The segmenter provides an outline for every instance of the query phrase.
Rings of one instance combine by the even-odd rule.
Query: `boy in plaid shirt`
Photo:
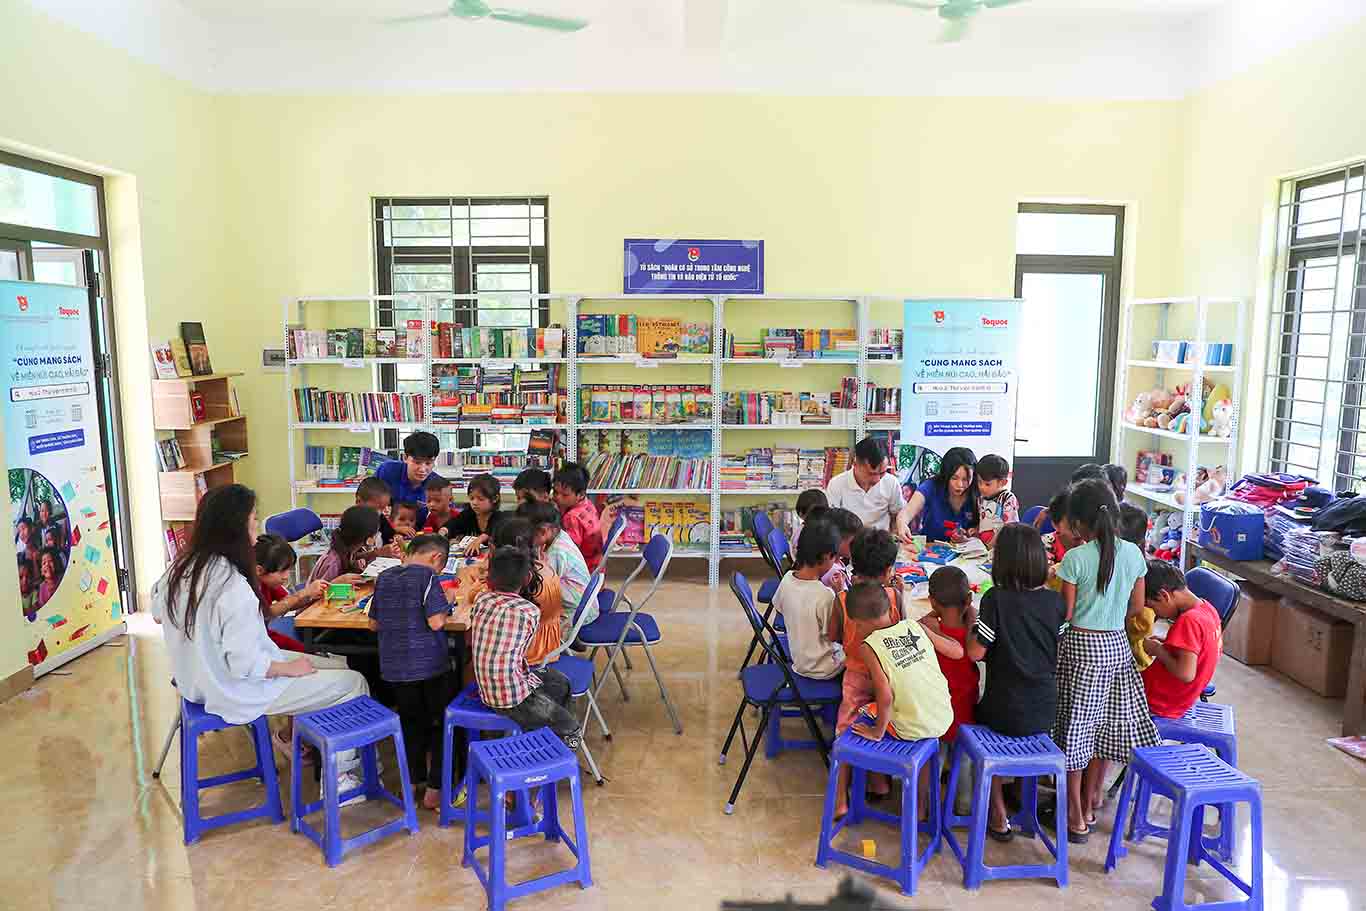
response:
[[[471,614],[471,634],[474,671],[481,699],[486,706],[517,723],[524,733],[549,726],[572,749],[578,749],[581,735],[578,723],[569,709],[570,687],[568,679],[554,667],[531,671],[525,655],[540,620],[540,608],[519,595],[534,569],[533,557],[526,548],[505,545],[495,551],[489,561],[488,576],[489,590],[476,599]]]

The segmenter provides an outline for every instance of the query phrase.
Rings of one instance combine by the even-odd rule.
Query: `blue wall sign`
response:
[[[742,240],[628,239],[624,241],[624,294],[762,294],[764,290],[764,242]]]

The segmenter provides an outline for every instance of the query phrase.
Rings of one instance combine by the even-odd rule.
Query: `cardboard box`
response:
[[[1317,693],[1330,698],[1342,697],[1345,693],[1353,636],[1353,625],[1283,598],[1277,619],[1272,658],[1273,667]]]
[[[1241,591],[1239,604],[1223,633],[1223,653],[1248,666],[1261,666],[1271,664],[1277,616],[1280,610],[1280,596],[1245,582],[1239,582]]]

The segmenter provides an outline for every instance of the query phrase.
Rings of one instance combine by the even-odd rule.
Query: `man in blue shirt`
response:
[[[414,502],[419,503],[418,528],[425,523],[427,498],[425,482],[432,474],[440,448],[439,440],[433,433],[418,430],[404,439],[402,459],[386,461],[377,468],[375,475],[390,487],[392,503]]]

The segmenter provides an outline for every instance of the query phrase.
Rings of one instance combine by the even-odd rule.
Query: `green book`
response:
[[[364,349],[364,338],[363,331],[359,328],[350,328],[346,330],[346,352],[345,356],[348,358],[358,358],[363,357]]]

